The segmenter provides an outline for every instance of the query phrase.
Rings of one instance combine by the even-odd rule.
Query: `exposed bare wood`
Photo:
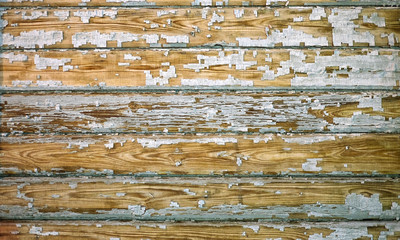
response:
[[[228,0],[230,1],[223,0],[219,1],[215,0],[181,0],[177,1],[169,0],[95,0],[88,1],[76,0],[7,0],[1,3],[2,6],[24,7],[43,6],[59,7],[64,6],[132,6],[137,7],[144,6],[142,7],[157,6],[200,6],[204,7],[209,6],[300,6],[298,5],[311,6],[315,5],[323,6],[327,5],[348,6],[363,6],[367,5],[386,6],[396,6],[400,5],[400,1],[396,0],[320,0],[251,0],[247,1],[237,0]]]
[[[23,136],[3,138],[0,147],[0,171],[4,174],[100,174],[210,174],[217,175],[254,173],[267,175],[294,174],[331,174],[332,176],[362,174],[400,174],[400,135],[364,134],[335,134],[279,135],[271,134],[269,135],[243,136],[232,135],[178,136],[164,136],[130,135],[106,136],[87,135],[79,136]]]
[[[290,93],[282,92],[248,93],[244,92],[218,93],[146,93],[141,94],[131,93],[103,94],[99,93],[73,94],[66,93],[42,94],[6,94],[1,97],[2,111],[2,132],[13,133],[37,133],[128,132],[177,132],[181,133],[194,132],[255,132],[259,133],[282,132],[398,132],[400,124],[400,114],[399,109],[400,97],[398,92],[367,92],[363,93],[341,92],[294,92]]]
[[[399,8],[314,8],[307,8],[209,8],[205,9],[191,8],[167,9],[139,8],[99,9],[72,9],[6,10],[3,15],[3,47],[8,48],[84,48],[107,47],[183,47],[219,45],[226,46],[254,47],[329,46],[400,46]]]
[[[146,178],[116,177],[114,178],[3,178],[0,182],[0,191],[4,194],[0,195],[0,217],[4,219],[109,219],[128,220],[132,219],[153,220],[245,220],[270,219],[291,220],[334,219],[361,220],[365,219],[396,220],[400,213],[399,202],[400,188],[399,179],[353,179],[349,178],[332,180],[312,179],[222,178]]]
[[[24,222],[4,222],[0,223],[0,239],[24,239],[49,238],[76,239],[169,239],[265,239],[287,239],[291,240],[302,239],[314,239],[320,237],[335,238],[340,237],[344,237],[349,240],[358,239],[363,237],[377,239],[396,239],[400,237],[400,227],[398,222],[349,222],[343,223],[339,222],[317,223],[290,224],[278,223],[273,224],[255,222],[241,223],[169,223],[151,222],[145,223],[137,222],[75,221],[71,222],[41,221],[26,221]]]
[[[379,87],[398,88],[400,76],[399,66],[400,58],[400,50],[352,49],[326,50],[322,49],[260,50],[233,49],[227,50],[199,49],[125,50],[102,50],[98,49],[86,51],[75,50],[61,51],[56,50],[44,51],[9,51],[3,52],[3,86],[11,88],[19,87],[44,88],[51,86],[74,87],[121,87],[152,86],[213,87],[236,86],[249,87],[253,86],[260,87],[342,87],[347,88],[368,87],[372,88]]]

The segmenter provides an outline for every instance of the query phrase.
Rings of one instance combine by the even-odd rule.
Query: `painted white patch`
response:
[[[295,17],[293,20],[293,22],[303,22],[303,20],[304,20],[302,16],[298,16],[300,17]]]
[[[26,11],[22,11],[22,19],[27,20],[33,20],[37,19],[41,17],[47,17],[47,11],[30,11],[30,15],[26,15]]]
[[[19,54],[15,55],[14,52],[10,52],[12,53],[2,53],[0,54],[0,58],[4,58],[9,60],[9,63],[18,62],[24,62],[28,60],[28,56],[24,54]]]
[[[373,96],[375,97],[369,97],[361,98],[359,102],[358,108],[367,108],[371,107],[373,110],[374,111],[384,111],[384,109],[382,107],[382,98],[378,96]]]
[[[118,13],[118,11],[116,10],[108,10],[100,9],[96,9],[94,10],[79,10],[75,12],[74,11],[74,16],[80,17],[82,22],[85,23],[89,23],[90,19],[91,18],[96,17],[100,17],[102,18],[106,16],[110,17],[111,19],[115,19]]]
[[[260,226],[258,225],[243,225],[243,228],[247,228],[251,229],[256,233],[258,233],[260,228]]]
[[[281,42],[283,46],[300,46],[300,43],[304,43],[306,47],[307,46],[328,46],[328,41],[326,37],[314,37],[310,34],[307,34],[301,31],[295,30],[290,26],[286,29],[283,29],[281,33],[279,30],[271,31],[272,33],[265,39],[251,39],[246,37],[236,38],[238,42],[239,46],[248,47],[273,47],[277,44]]]
[[[321,20],[322,17],[326,17],[326,15],[325,8],[321,7],[316,7],[312,9],[312,12],[309,17],[309,20],[313,21],[317,20]]]
[[[176,78],[177,76],[175,70],[175,66],[170,66],[168,70],[166,71],[161,70],[159,71],[160,75],[159,77],[153,77],[150,71],[151,70],[148,70],[144,71],[144,72],[146,76],[146,86],[155,86],[160,85],[160,86],[164,85],[169,84],[169,79],[172,78]]]
[[[212,6],[212,0],[195,0],[191,3],[192,5],[193,6]]]
[[[176,15],[177,11],[178,10],[161,10],[157,11],[157,16],[159,17],[170,14]]]
[[[177,202],[171,201],[170,203],[170,207],[179,208],[180,206]]]
[[[306,160],[308,161],[307,162],[302,164],[302,167],[304,171],[309,171],[318,172],[322,170],[322,168],[321,167],[317,167],[318,162],[324,160],[321,158],[310,158]]]
[[[234,9],[234,14],[236,18],[241,18],[244,14],[244,9]]]
[[[132,211],[134,215],[141,215],[145,214],[146,210],[147,209],[143,206],[139,205],[128,205],[128,210],[131,210]]]
[[[34,58],[34,62],[36,66],[36,69],[40,70],[44,70],[48,67],[49,67],[54,70],[59,70],[59,67],[63,67],[63,71],[68,71],[74,68],[70,65],[64,65],[67,63],[71,62],[71,59],[67,58],[63,59],[47,58],[43,58],[36,54]]]
[[[75,47],[79,47],[81,46],[89,43],[98,47],[107,47],[107,42],[110,41],[117,41],[117,45],[118,47],[122,47],[122,43],[127,42],[136,41],[140,40],[139,39],[138,35],[134,34],[121,32],[117,32],[105,33],[103,34],[96,30],[97,31],[87,32],[81,32],[77,33],[72,36],[72,43]]]
[[[347,44],[352,47],[354,43],[367,43],[371,46],[375,46],[375,40],[373,35],[369,32],[358,32],[354,30],[360,26],[355,24],[352,20],[358,19],[360,14],[362,10],[361,8],[336,8],[331,10],[331,14],[328,18],[329,24],[330,22],[333,28],[332,32],[333,38],[333,46],[341,46],[343,42],[343,44]]]
[[[227,76],[229,77],[225,80],[219,80],[199,79],[181,79],[181,85],[184,86],[253,86],[253,81],[241,80],[235,78],[230,75]]]
[[[234,64],[237,71],[238,70],[245,70],[249,67],[253,66],[257,64],[257,61],[244,61],[245,50],[238,50],[238,54],[232,54],[225,56],[225,52],[220,50],[219,55],[220,56],[215,56],[197,55],[197,57],[198,63],[192,63],[186,64],[185,63],[184,68],[196,70],[194,71],[198,72],[203,69],[209,69],[210,66],[215,66],[228,65],[230,69]]]
[[[70,12],[67,10],[61,10],[57,11],[54,11],[54,16],[58,17],[60,21],[64,21],[68,19],[70,15]]]
[[[383,212],[383,208],[382,204],[379,199],[379,194],[373,194],[370,198],[365,196],[361,194],[352,193],[346,196],[345,205],[349,207],[353,211],[366,211],[372,216],[379,216]]]
[[[118,197],[122,197],[126,195],[126,193],[121,192],[117,192],[116,195]]]
[[[317,143],[327,141],[335,141],[335,136],[323,135],[319,135],[321,136],[310,136],[292,137],[282,137],[283,140],[287,143],[292,143],[301,144],[301,145]]]
[[[363,22],[366,23],[370,23],[374,24],[379,27],[385,27],[385,18],[383,17],[378,17],[378,13],[375,12],[371,14],[371,17],[369,17],[365,15],[363,17]]]
[[[221,16],[216,13],[216,11],[213,11],[213,14],[211,19],[209,23],[208,22],[208,26],[211,26],[216,22],[220,23],[224,21],[224,17],[222,14]]]
[[[237,139],[235,138],[209,138],[189,139],[180,138],[164,139],[156,139],[142,138],[138,138],[137,141],[143,146],[141,147],[153,148],[157,148],[161,146],[162,145],[166,145],[184,143],[199,143],[201,144],[214,143],[218,145],[226,145],[226,143],[237,143]]]
[[[14,36],[8,33],[3,34],[3,45],[8,45],[16,47],[31,48],[35,48],[37,44],[39,48],[44,48],[45,44],[47,47],[63,40],[63,31],[52,31],[36,30],[26,32],[21,32],[19,36]]]
[[[195,192],[191,192],[190,189],[184,189],[183,191],[189,195],[192,195],[193,196],[197,194]]]
[[[165,39],[167,43],[189,43],[189,36],[183,35],[170,36],[162,34],[161,37],[161,38]]]
[[[118,62],[118,66],[130,66],[130,63],[120,62]]]
[[[32,226],[29,231],[30,234],[32,234],[40,236],[55,236],[59,235],[59,233],[54,231],[50,232],[41,232],[43,231],[42,227],[40,227]]]
[[[198,200],[198,206],[199,208],[203,208],[205,204],[205,201],[203,200]]]

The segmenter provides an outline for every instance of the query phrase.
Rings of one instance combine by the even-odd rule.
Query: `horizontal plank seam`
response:
[[[288,46],[266,47],[256,47],[234,46],[225,46],[218,44],[211,44],[213,45],[197,46],[192,46],[184,48],[180,47],[105,47],[67,48],[16,48],[0,47],[0,52],[19,51],[42,51],[46,52],[54,50],[55,51],[69,51],[104,50],[108,50],[112,51],[121,50],[160,50],[185,50],[189,49],[210,50],[348,50],[371,49],[394,50],[400,50],[400,47],[396,46],[316,46],[310,46],[306,47],[298,46]]]
[[[58,178],[83,177],[112,177],[128,177],[136,179],[147,178],[145,179],[157,178],[161,178],[165,179],[170,178],[214,178],[212,179],[221,178],[225,179],[238,178],[246,178],[269,179],[285,179],[289,178],[298,179],[302,178],[313,179],[317,180],[318,179],[330,179],[334,180],[339,179],[356,179],[363,178],[376,179],[383,180],[381,179],[391,180],[400,178],[400,174],[279,174],[275,175],[271,174],[237,174],[239,175],[231,174],[222,175],[216,174],[211,175],[207,174],[144,174],[140,173],[136,174],[92,174],[76,173],[78,174],[70,173],[60,173],[36,174],[0,174],[0,179],[5,178]]]
[[[17,9],[29,9],[34,10],[41,9],[39,10],[48,9],[63,9],[67,8],[74,9],[86,9],[109,8],[116,8],[135,9],[139,8],[148,9],[163,9],[167,8],[180,9],[192,9],[215,8],[272,8],[274,9],[279,8],[286,9],[291,8],[314,7],[321,7],[330,8],[328,7],[343,8],[355,7],[368,8],[380,7],[391,8],[396,8],[400,6],[400,4],[379,4],[381,3],[373,4],[369,3],[363,4],[364,3],[356,4],[345,4],[337,3],[339,4],[330,3],[326,4],[320,3],[306,3],[303,5],[287,5],[289,6],[281,5],[244,5],[239,5],[217,6],[216,5],[210,6],[203,6],[181,5],[146,5],[124,6],[114,6],[110,5],[96,6],[69,6],[65,5],[59,6],[4,6],[0,7],[0,10],[4,9],[8,10]]]
[[[287,87],[283,88],[275,87],[220,87],[222,88],[214,87],[162,87],[158,88],[150,87],[118,87],[114,88],[94,87],[72,87],[42,88],[27,88],[5,87],[0,87],[0,94],[19,94],[30,93],[38,95],[44,95],[52,93],[68,94],[71,93],[94,93],[103,94],[126,93],[166,93],[170,94],[175,93],[175,94],[186,93],[219,93],[223,92],[230,93],[253,93],[257,94],[262,93],[267,94],[291,92],[313,92],[330,93],[334,92],[357,93],[380,92],[400,92],[399,88],[387,87],[366,86],[344,87],[303,87],[305,88],[297,87]]]
[[[155,217],[143,218],[131,216],[102,216],[99,214],[88,214],[78,217],[74,216],[62,217],[46,217],[24,216],[21,217],[15,216],[7,218],[0,217],[0,221],[10,220],[31,221],[29,220],[44,221],[90,221],[88,220],[97,221],[127,221],[150,222],[187,222],[187,220],[180,220],[176,219],[172,216],[166,217]],[[210,218],[204,219],[197,219],[195,218],[191,219],[191,222],[211,222],[228,223],[233,222],[237,223],[238,221],[243,222],[252,222],[256,221],[261,224],[264,223],[296,223],[298,222],[309,223],[348,222],[362,222],[371,221],[376,222],[379,220],[373,219],[354,220],[332,219],[286,219],[288,220],[280,219],[264,219],[252,218],[236,220],[234,216],[232,219],[223,220]],[[388,217],[384,217],[379,221],[397,221],[396,218]]]

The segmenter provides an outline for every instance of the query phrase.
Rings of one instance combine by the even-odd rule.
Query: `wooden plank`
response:
[[[400,6],[400,0],[319,0],[251,0],[247,1],[237,0],[231,0],[227,1],[223,0],[219,1],[215,0],[182,0],[178,1],[166,0],[109,0],[92,0],[90,1],[74,0],[7,0],[1,3],[0,6],[25,7],[41,6],[50,7],[81,6],[132,6],[136,7],[167,6],[200,6],[204,7],[209,6],[281,6],[324,6],[328,5],[341,6]]]
[[[335,50],[319,49],[269,49],[265,50],[255,49],[174,49],[152,50],[147,49],[125,50],[105,50],[97,49],[87,51],[77,50],[59,51],[55,50],[45,51],[7,51],[2,54],[3,77],[2,86],[9,88],[36,89],[50,88],[48,86],[67,88],[96,88],[151,86],[195,87],[224,87],[228,86],[251,87],[268,87],[319,88],[323,87],[355,89],[362,87],[367,88],[398,88],[400,79],[400,50],[352,49],[339,49]]]
[[[286,135],[268,134],[270,135],[242,136],[238,135],[170,136],[127,135],[109,136],[88,135],[72,136],[27,136],[5,137],[0,144],[0,170],[3,175],[23,174],[44,176],[82,174],[94,175],[111,174],[125,174],[150,175],[154,174],[179,175],[227,175],[238,174],[283,175],[296,176],[300,174],[342,176],[392,174],[400,174],[400,135],[364,134],[328,134]]]
[[[3,47],[8,48],[76,48],[135,47],[183,47],[206,46],[271,47],[332,46],[376,46],[389,47],[400,46],[399,8],[295,8],[225,8],[208,8],[200,9],[196,8],[162,9],[145,8],[91,9],[74,9],[6,10],[3,14]]]
[[[247,223],[192,223],[188,222],[182,223],[166,223],[152,222],[148,223],[134,222],[111,222],[99,221],[95,222],[87,221],[63,222],[48,221],[29,221],[25,222],[0,222],[0,239],[27,239],[46,238],[79,239],[103,239],[107,240],[126,239],[216,239],[319,239],[324,238],[328,239],[341,237],[350,240],[363,238],[394,240],[400,238],[400,226],[398,222],[341,222],[319,223],[288,224],[251,222]]]
[[[150,220],[163,221],[167,220],[188,221],[223,221],[238,220],[242,221],[257,220],[276,220],[293,221],[318,219],[319,221],[336,219],[351,220],[396,220],[400,215],[400,188],[399,179],[359,179],[347,178],[331,180],[327,179],[312,179],[230,178],[141,178],[124,177],[104,178],[45,178],[4,178],[0,180],[0,219],[15,219],[102,220]]]
[[[208,93],[180,92],[175,94],[165,93],[65,93],[33,94],[29,93],[11,94],[4,94],[1,99],[2,109],[2,122],[1,131],[5,133],[106,133],[161,133],[230,132],[253,133],[315,132],[348,133],[375,132],[398,133],[400,124],[400,96],[398,92],[269,92],[258,93],[238,92],[212,92]]]

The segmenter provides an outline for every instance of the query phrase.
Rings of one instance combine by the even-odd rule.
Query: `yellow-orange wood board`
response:
[[[243,92],[221,92],[205,93],[187,92],[173,93],[61,93],[39,94],[23,93],[2,95],[1,102],[3,108],[1,130],[6,133],[113,133],[192,133],[201,132],[205,133],[214,132],[218,133],[235,132],[248,133],[305,132],[358,133],[369,132],[398,133],[400,123],[400,97],[398,92],[376,92],[269,92],[265,93]]]
[[[377,88],[398,88],[400,79],[399,65],[400,59],[399,50],[389,49],[250,49],[183,49],[138,49],[112,50],[106,49],[61,51],[57,50],[21,51],[5,51],[2,55],[2,61],[3,73],[2,86],[9,88],[33,88],[37,89],[50,88],[60,89],[67,88],[97,88],[149,86],[169,86],[186,88],[195,87],[212,87],[223,88],[235,86],[240,87],[251,87],[336,88],[358,89],[362,87],[366,89]]]
[[[195,220],[202,221],[257,220],[261,219],[272,220],[327,220],[331,219],[344,220],[398,220],[399,215],[400,189],[399,179],[376,178],[372,179],[343,178],[331,179],[307,179],[240,178],[143,178],[121,177],[97,178],[3,178],[0,187],[1,194],[0,199],[0,218],[17,219],[110,220],[114,219],[123,220],[155,220],[159,221],[170,220],[182,221]]]
[[[302,8],[245,8],[241,9],[231,8],[206,8],[200,9],[194,8],[164,9],[142,8],[94,9],[52,9],[26,10],[16,9],[6,10],[2,16],[4,24],[2,44],[4,48],[79,48],[132,47],[199,47],[203,46],[260,47],[283,47],[320,46],[328,47],[353,46],[376,46],[389,47],[400,46],[399,8]]]
[[[371,175],[388,174],[397,175],[400,171],[400,136],[396,134],[385,135],[381,134],[319,134],[291,135],[269,134],[244,136],[240,135],[208,135],[198,136],[194,135],[156,136],[129,134],[112,136],[84,135],[62,136],[45,135],[41,136],[19,136],[3,138],[0,147],[0,170],[4,175],[23,174],[47,176],[48,174],[61,175],[103,175],[120,174],[155,175],[159,174],[172,175],[232,175],[236,174],[243,175],[251,174],[280,176],[285,175],[297,176],[300,174],[338,176]]]
[[[335,5],[338,6],[400,6],[400,0],[319,0],[251,0],[247,1],[239,0],[181,0],[177,1],[169,0],[92,0],[88,1],[78,0],[8,0],[1,2],[0,6],[27,7],[41,6],[46,7],[69,6],[78,6],[82,7],[89,6],[94,6],[98,7],[105,6],[118,6],[145,7],[168,6],[192,6],[196,7],[219,6],[288,6],[327,6]]]
[[[0,239],[4,240],[15,239],[65,239],[69,240],[84,239],[97,239],[106,240],[119,239],[123,240],[128,239],[230,239],[287,239],[291,240],[300,239],[309,239],[321,237],[328,237],[332,238],[353,236],[360,238],[385,238],[389,240],[394,240],[400,238],[400,233],[399,224],[391,222],[354,222],[340,223],[336,222],[318,223],[299,223],[295,224],[250,222],[224,223],[209,222],[195,223],[187,222],[183,223],[137,222],[124,222],[102,221],[98,222],[88,221],[73,221],[69,222],[55,221],[19,221],[15,222],[0,222]]]

